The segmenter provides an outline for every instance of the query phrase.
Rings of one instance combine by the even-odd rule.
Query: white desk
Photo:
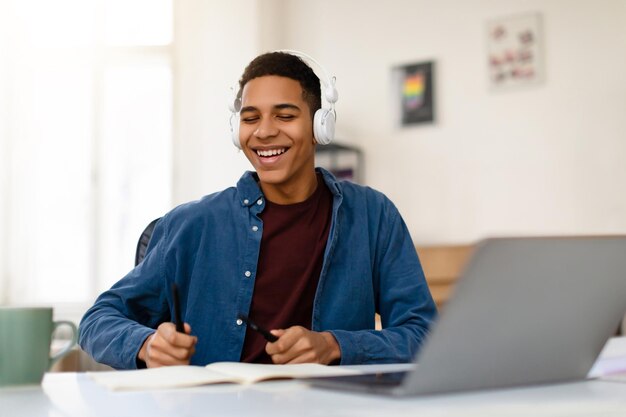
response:
[[[626,383],[592,380],[566,384],[426,397],[395,399],[369,395],[343,393],[310,388],[304,381],[275,381],[246,386],[238,385],[216,385],[182,389],[123,392],[112,392],[94,383],[84,373],[50,373],[45,376],[42,386],[0,389],[0,417],[120,417],[131,416],[136,417],[247,416],[372,416],[520,416],[585,416],[626,417]],[[626,338],[614,339],[611,348],[602,356],[607,366],[619,356],[626,357]],[[381,368],[406,368],[406,365],[388,365]]]

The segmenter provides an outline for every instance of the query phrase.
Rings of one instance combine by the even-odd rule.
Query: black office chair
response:
[[[142,233],[137,244],[136,250],[135,261],[135,267],[142,261],[145,256],[146,252],[148,246],[154,229],[157,222],[162,218],[158,218],[149,223]]]

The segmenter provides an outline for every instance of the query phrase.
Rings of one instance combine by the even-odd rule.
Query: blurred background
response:
[[[337,80],[337,143],[358,148],[363,154],[361,182],[384,192],[397,204],[417,245],[471,244],[487,236],[520,235],[626,234],[626,37],[626,0],[399,0],[383,2],[356,0],[0,0],[0,304],[54,305],[57,317],[77,320],[95,298],[132,268],[137,240],[144,226],[176,205],[231,186],[250,165],[230,142],[227,100],[245,65],[260,52],[285,48],[303,51],[315,57]],[[543,52],[543,80],[532,85],[500,90],[490,87],[487,24],[494,19],[529,13],[540,15]],[[397,123],[392,69],[423,60],[435,62],[434,84],[436,115],[434,123],[403,127]]]

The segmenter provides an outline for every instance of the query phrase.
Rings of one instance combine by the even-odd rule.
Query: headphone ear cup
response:
[[[240,123],[239,116],[239,112],[241,108],[241,99],[236,92],[237,89],[231,88],[231,96],[228,101],[228,107],[231,113],[231,116],[229,121],[231,134],[231,139],[234,145],[239,149],[241,149],[241,146],[239,138],[239,129]]]
[[[236,147],[241,150],[241,147],[239,135],[239,128],[240,124],[239,117],[239,113],[232,112],[230,120],[231,139],[235,147]]]
[[[330,110],[321,108],[315,112],[313,125],[314,131],[314,135],[316,142],[322,145],[326,145],[330,143],[334,138],[335,126],[335,119],[334,114]]]

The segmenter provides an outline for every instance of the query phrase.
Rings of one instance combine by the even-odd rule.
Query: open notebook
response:
[[[361,371],[334,366],[328,366],[317,364],[299,364],[287,365],[255,364],[232,362],[215,362],[204,367],[198,366],[174,366],[148,369],[102,372],[93,372],[87,373],[94,381],[112,390],[136,390],[162,388],[185,387],[209,384],[226,383],[232,383],[249,384],[262,381],[277,379],[286,379],[331,376],[343,376],[361,374]]]

